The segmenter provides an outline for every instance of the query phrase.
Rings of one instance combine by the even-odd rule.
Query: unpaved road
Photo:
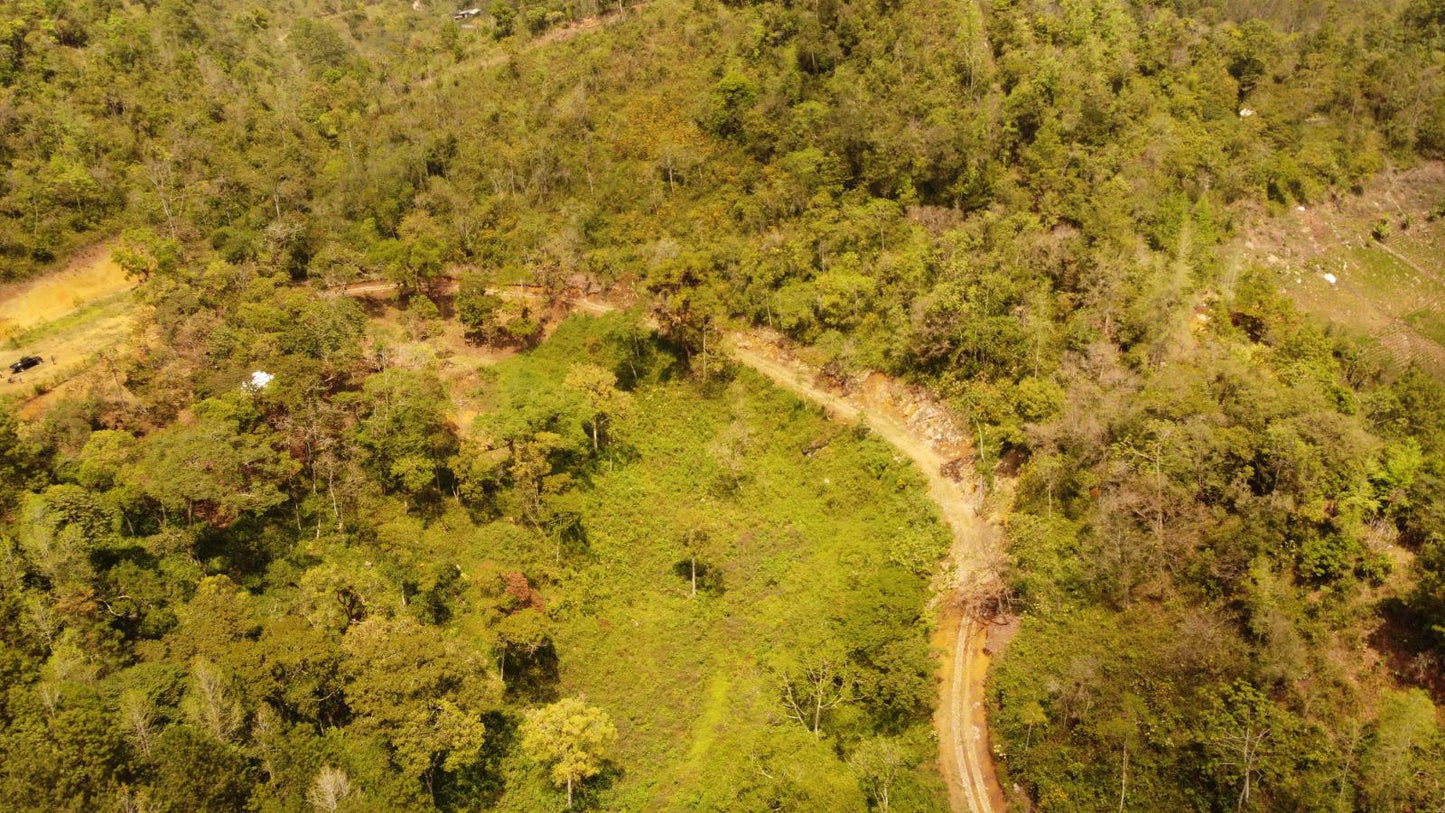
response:
[[[864,393],[844,394],[817,385],[815,375],[791,360],[768,339],[751,333],[735,331],[725,334],[724,350],[736,361],[759,372],[780,387],[821,406],[841,421],[860,421],[919,467],[928,482],[928,495],[938,507],[954,538],[941,591],[939,627],[933,645],[943,653],[940,671],[940,701],[935,716],[941,770],[949,790],[951,810],[955,813],[996,813],[1005,810],[1005,800],[995,772],[988,740],[984,690],[988,661],[984,646],[987,623],[968,614],[959,599],[969,585],[978,583],[998,552],[999,527],[980,514],[981,491],[969,488],[967,479],[956,481],[944,475],[942,468],[952,460],[936,444],[900,419],[897,410]],[[343,294],[356,296],[389,293],[396,285],[383,281],[364,281],[344,287]],[[587,298],[571,298],[573,310],[603,315],[619,309],[611,303]],[[534,291],[506,289],[494,292],[503,297],[539,298]],[[443,287],[454,288],[453,281],[447,280]]]
[[[967,494],[965,484],[946,477],[941,470],[948,461],[928,439],[919,436],[886,409],[868,404],[863,397],[842,394],[817,386],[807,375],[761,348],[758,340],[747,333],[729,333],[729,351],[734,359],[766,376],[777,385],[822,406],[841,419],[861,422],[916,464],[928,480],[928,496],[937,504],[954,537],[949,559],[951,574],[949,586],[967,583],[997,542],[997,527],[980,515],[977,492]],[[983,644],[987,624],[967,616],[956,602],[945,596],[935,645],[944,652],[939,706],[935,719],[940,751],[940,765],[949,789],[951,809],[957,813],[991,813],[1005,809],[1002,791],[997,783],[988,742],[983,691],[987,665]]]

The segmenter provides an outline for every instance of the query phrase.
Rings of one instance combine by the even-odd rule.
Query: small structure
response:
[[[458,11],[452,14],[452,19],[457,22],[461,22],[475,18],[481,14],[481,10],[477,7]]]

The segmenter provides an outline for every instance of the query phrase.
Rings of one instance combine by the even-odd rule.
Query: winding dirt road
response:
[[[820,387],[799,366],[779,359],[770,344],[748,333],[728,333],[728,351],[735,360],[765,375],[779,386],[820,405],[842,420],[860,421],[917,465],[928,481],[928,496],[937,504],[954,537],[944,582],[939,627],[933,644],[945,654],[941,665],[940,702],[935,717],[941,769],[949,789],[951,809],[957,813],[992,813],[1006,809],[1003,794],[995,775],[988,738],[983,692],[988,660],[984,648],[987,624],[968,615],[959,598],[970,584],[977,583],[992,564],[989,560],[998,553],[999,528],[980,514],[980,491],[968,487],[967,480],[954,481],[942,472],[951,459],[940,452],[936,444],[900,419],[895,410],[864,393],[848,395]]]
[[[911,421],[890,396],[895,390],[887,385],[845,394],[819,385],[817,372],[782,351],[775,342],[760,333],[733,331],[725,334],[724,350],[729,356],[805,400],[821,405],[839,420],[862,423],[917,465],[928,482],[928,496],[937,505],[954,538],[945,568],[938,582],[939,622],[932,644],[941,652],[939,698],[934,722],[938,740],[940,768],[948,788],[952,813],[1002,813],[1007,805],[996,776],[988,736],[984,691],[988,660],[985,644],[987,622],[972,614],[965,598],[978,592],[997,571],[1001,534],[998,525],[981,514],[982,493],[972,477],[950,478],[944,471],[956,458],[957,447]],[[353,296],[388,293],[396,287],[386,281],[366,281],[347,286],[342,293]],[[573,310],[602,315],[619,309],[607,301],[573,297],[569,302]],[[538,293],[522,288],[495,291],[502,297],[539,298]],[[448,279],[442,286],[454,291],[455,281]]]

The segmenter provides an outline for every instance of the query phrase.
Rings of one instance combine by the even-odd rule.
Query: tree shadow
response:
[[[1369,637],[1369,644],[1382,654],[1391,671],[1402,682],[1422,688],[1430,694],[1433,702],[1438,705],[1445,702],[1445,660],[1436,646],[1436,641],[1430,632],[1431,624],[1400,598],[1391,598],[1380,603],[1379,614],[1383,622]]]
[[[622,766],[606,759],[602,764],[600,773],[574,788],[574,809],[602,809],[605,796],[612,788],[626,776],[626,771]]]
[[[554,645],[550,641],[532,653],[509,650],[506,663],[505,695],[512,700],[536,703],[550,703],[560,699],[560,661]]]
[[[435,801],[438,809],[451,811],[491,809],[499,803],[506,790],[506,762],[519,746],[519,719],[500,710],[483,714],[482,721],[487,731],[480,757],[476,763],[454,773],[445,775],[435,789]]]
[[[199,522],[191,529],[194,535],[193,548],[196,558],[205,563],[209,571],[225,573],[241,584],[250,586],[261,577],[272,562],[294,547],[295,533],[268,515],[244,514],[228,524],[220,526]]]
[[[726,592],[726,586],[722,569],[698,559],[696,563],[696,584],[698,593],[713,596],[719,596]],[[671,569],[673,574],[683,580],[685,588],[690,589],[693,576],[693,559],[686,557],[674,563]]]

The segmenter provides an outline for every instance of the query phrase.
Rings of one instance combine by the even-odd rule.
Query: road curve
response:
[[[872,408],[865,402],[820,387],[811,380],[811,376],[757,348],[767,343],[744,332],[729,333],[728,350],[733,359],[763,374],[779,386],[821,406],[840,419],[864,422],[873,432],[915,462],[928,481],[928,496],[937,504],[954,538],[949,558],[951,580],[941,603],[941,618],[935,646],[943,651],[939,704],[934,723],[938,737],[940,767],[949,790],[951,809],[956,813],[994,813],[1005,809],[1004,797],[996,778],[989,745],[984,700],[987,659],[984,648],[987,623],[969,616],[953,592],[972,575],[997,539],[997,529],[978,513],[978,495],[965,492],[965,485],[942,474],[948,460],[928,441],[884,411]]]
[[[768,340],[740,330],[726,333],[724,347],[729,356],[805,400],[816,403],[840,420],[861,422],[918,466],[928,483],[928,495],[938,507],[953,537],[940,604],[939,628],[933,644],[942,652],[939,703],[935,718],[941,772],[947,785],[952,813],[1002,813],[1007,805],[996,776],[989,745],[984,701],[987,655],[984,647],[987,622],[969,615],[962,600],[963,586],[977,581],[998,538],[998,528],[979,513],[979,492],[965,490],[965,481],[952,480],[942,472],[949,461],[929,440],[863,399],[834,392],[816,384],[816,376],[799,365],[782,359]],[[393,291],[397,286],[385,281],[363,281],[344,288],[344,295],[362,296]],[[575,296],[569,300],[573,310],[601,315],[618,309],[613,303]],[[494,293],[507,298],[540,299],[539,293],[522,288],[498,290]],[[455,280],[446,279],[443,287],[455,290]]]

